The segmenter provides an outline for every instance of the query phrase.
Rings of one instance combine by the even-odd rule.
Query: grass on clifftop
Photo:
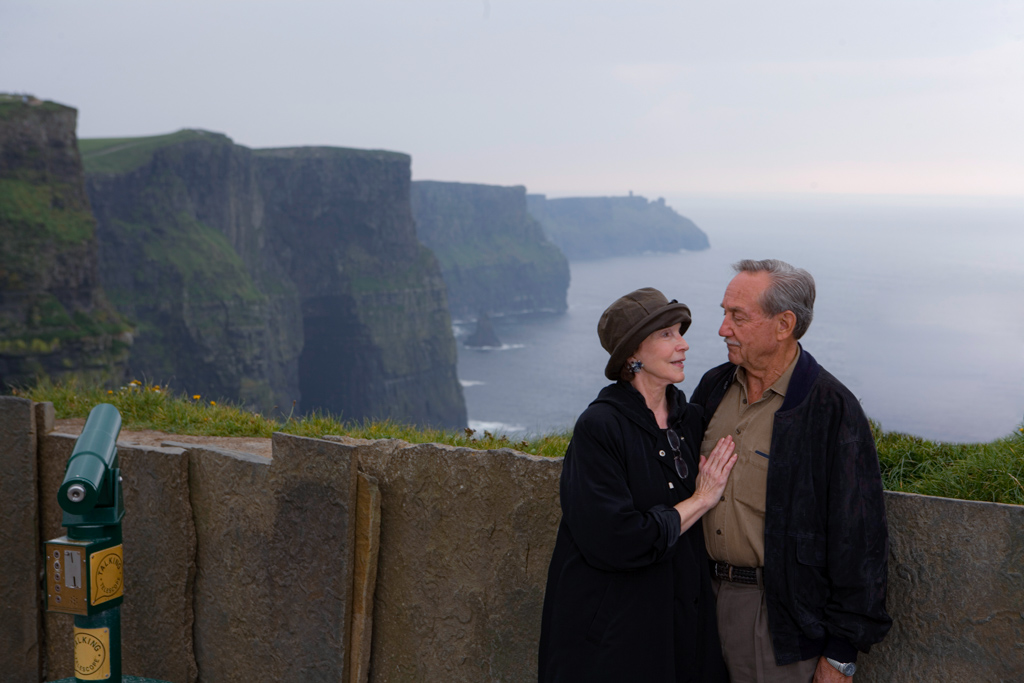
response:
[[[885,489],[890,490],[978,501],[1024,504],[1024,427],[1020,427],[1011,435],[988,443],[962,444],[934,442],[910,435],[893,432],[884,432],[873,425]]]
[[[530,454],[553,457],[563,455],[569,439],[568,433],[547,435],[527,440],[510,440],[507,436],[463,430],[423,429],[389,420],[348,422],[323,414],[276,420],[225,402],[213,401],[200,395],[178,394],[166,387],[133,381],[117,390],[110,390],[93,385],[84,385],[73,379],[59,384],[44,378],[34,388],[14,393],[34,401],[53,403],[58,419],[87,417],[92,408],[101,403],[111,403],[121,412],[123,430],[156,430],[171,433],[208,436],[245,437],[269,437],[276,431],[307,437],[319,438],[329,435],[340,435],[368,439],[399,439],[412,443],[438,443],[480,449],[512,448]]]
[[[184,129],[174,133],[156,136],[128,138],[108,138],[78,139],[78,146],[86,173],[125,173],[140,167],[147,163],[158,149],[175,144],[195,140],[203,140],[225,144],[230,144],[231,140],[222,134],[190,129]]]
[[[6,119],[25,115],[34,110],[51,111],[66,111],[70,108],[55,102],[40,100],[31,95],[26,94],[0,93],[0,119]]]
[[[164,387],[133,382],[115,391],[74,382],[56,383],[44,379],[34,388],[18,394],[33,400],[53,402],[58,418],[87,417],[90,410],[99,403],[111,403],[121,412],[124,430],[154,430],[191,435],[268,437],[275,431],[316,438],[332,434],[371,439],[396,438],[412,443],[439,443],[481,449],[509,447],[532,454],[553,457],[563,455],[572,433],[550,434],[523,441],[511,441],[507,437],[484,432],[481,436],[469,430],[453,431],[421,429],[390,421],[343,422],[325,414],[277,420],[227,404],[214,402],[197,395],[177,394]],[[1024,425],[1005,438],[982,444],[953,444],[934,442],[904,434],[884,431],[873,422],[885,489],[889,490],[978,501],[1024,505]]]

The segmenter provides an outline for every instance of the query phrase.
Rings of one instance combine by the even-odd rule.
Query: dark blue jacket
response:
[[[870,426],[856,397],[807,353],[802,350],[783,403],[774,418],[766,491],[764,580],[770,628],[777,664],[782,665],[824,654],[842,662],[855,661],[858,650],[864,652],[885,637],[892,623],[886,609],[888,534],[878,458]],[[729,362],[707,372],[691,398],[710,420],[734,377],[737,367]]]
[[[667,388],[670,410],[669,423],[683,439],[681,450],[690,470],[685,481],[678,476],[667,440],[640,393],[627,383],[621,382],[606,387],[578,420],[564,460],[560,484],[562,513],[548,578],[543,610],[539,659],[539,680],[545,683],[581,681],[619,683],[638,680],[647,683],[715,682],[727,680],[718,639],[715,609],[701,523],[697,523],[680,536],[680,516],[672,506],[693,494],[704,417],[673,385]]]

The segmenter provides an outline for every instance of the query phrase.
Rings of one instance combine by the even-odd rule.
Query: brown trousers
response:
[[[811,683],[817,665],[818,657],[782,666],[776,665],[768,624],[768,617],[764,590],[755,585],[747,585],[713,579],[713,586],[717,601],[717,610],[719,633],[725,661],[730,675],[731,683]]]

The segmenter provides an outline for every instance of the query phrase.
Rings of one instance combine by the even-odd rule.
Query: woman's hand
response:
[[[720,499],[729,475],[738,458],[735,452],[735,445],[731,436],[726,436],[718,441],[715,447],[707,457],[700,457],[699,469],[694,494],[674,506],[679,513],[681,533],[685,533],[705,513],[716,505]]]
[[[714,448],[708,456],[701,456],[695,490],[693,497],[701,500],[708,510],[715,506],[719,501],[726,485],[730,472],[738,459],[738,455],[735,451],[735,444],[731,436],[725,436],[718,441]]]

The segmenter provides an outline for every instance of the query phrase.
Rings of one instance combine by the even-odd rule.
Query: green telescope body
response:
[[[118,466],[116,443],[122,424],[120,412],[111,404],[98,404],[91,412],[80,436],[67,463],[65,477],[58,494],[58,502],[64,511],[73,515],[86,515],[98,507],[108,508],[118,504],[114,479]]]
[[[47,611],[74,615],[74,645],[75,681],[121,681],[121,652],[120,607],[124,598],[124,557],[121,520],[124,514],[123,496],[116,443],[122,424],[120,413],[112,404],[100,404],[93,408],[67,462],[64,480],[58,491],[58,502],[63,510],[62,524],[67,528],[67,535],[46,542],[46,561]]]

